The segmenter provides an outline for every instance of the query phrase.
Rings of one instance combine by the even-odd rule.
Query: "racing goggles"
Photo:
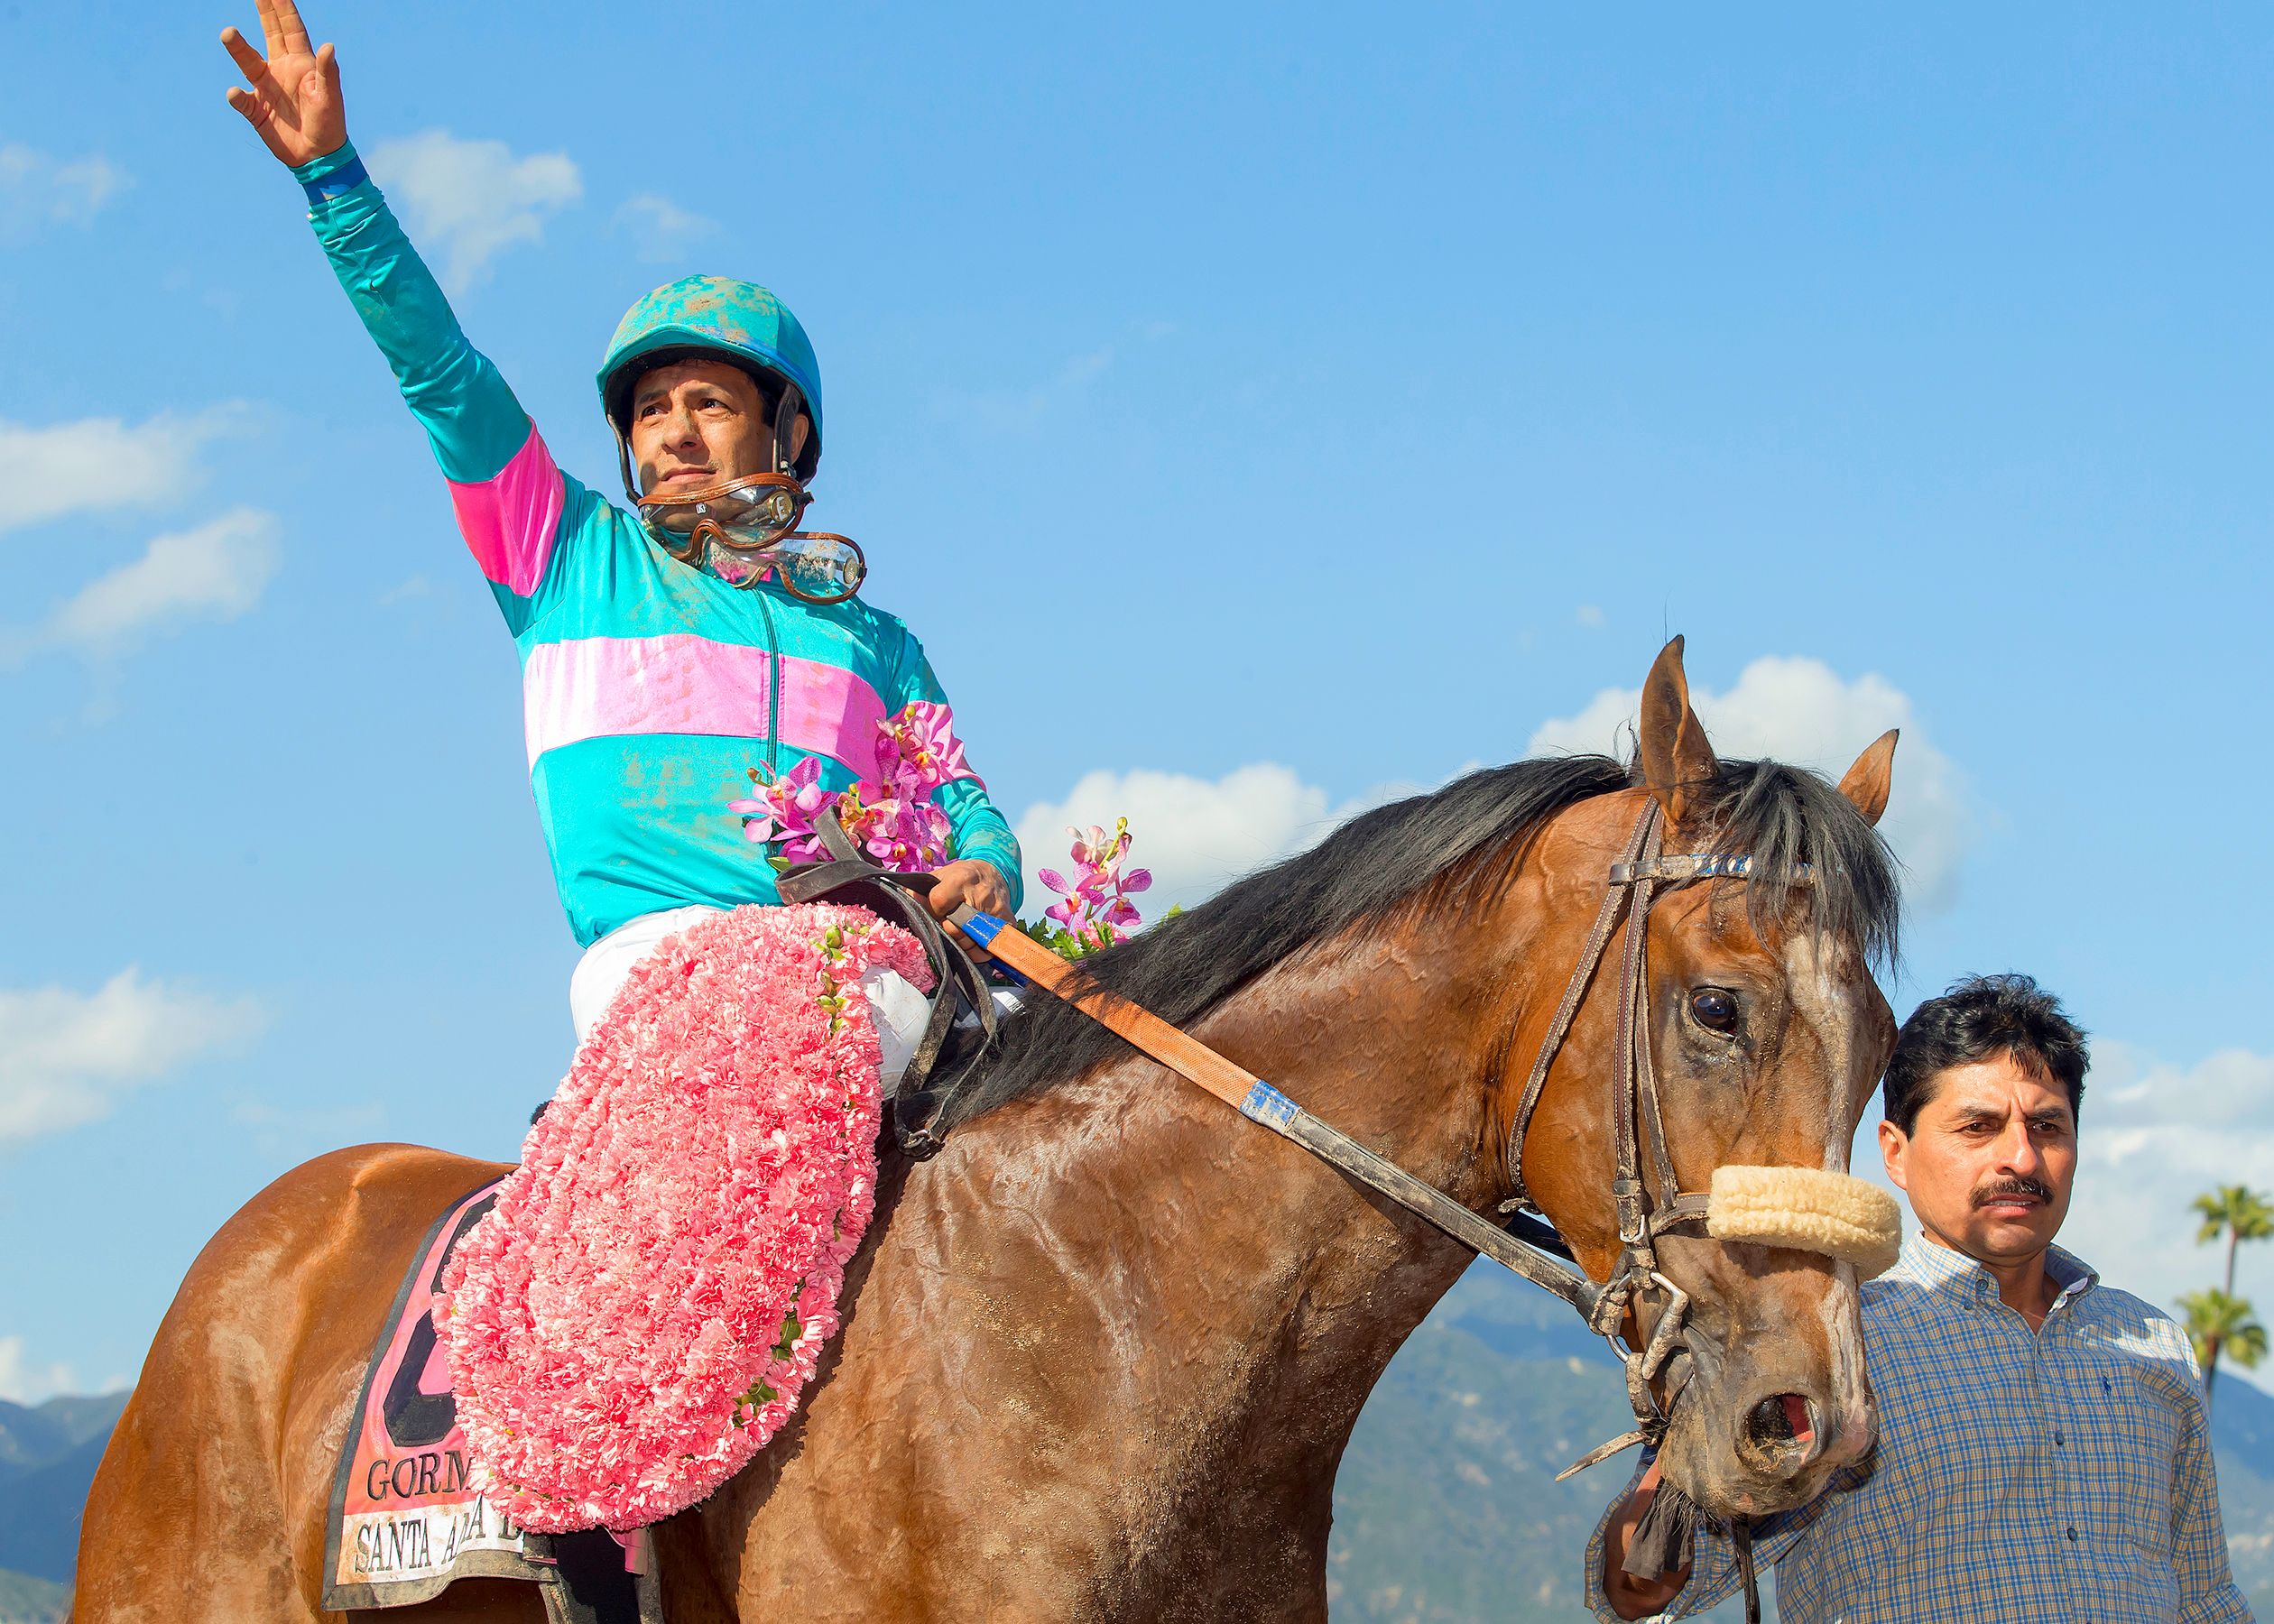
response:
[[[800,531],[796,527],[812,496],[792,475],[772,473],[746,475],[693,489],[661,492],[639,497],[642,521],[652,535],[674,557],[698,568],[706,567],[736,586],[749,589],[772,575],[786,591],[805,601],[823,604],[842,603],[857,594],[867,571],[858,543],[836,533]]]

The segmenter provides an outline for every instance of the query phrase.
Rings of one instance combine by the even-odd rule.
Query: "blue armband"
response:
[[[311,207],[317,207],[339,197],[368,180],[367,171],[358,157],[350,159],[346,164],[318,178],[302,181],[303,190]]]

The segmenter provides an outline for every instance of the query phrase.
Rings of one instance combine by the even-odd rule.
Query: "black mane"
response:
[[[1240,879],[1194,910],[1163,921],[1082,964],[1095,980],[1179,1026],[1190,1023],[1284,959],[1358,927],[1379,923],[1425,897],[1460,914],[1490,902],[1509,880],[1532,835],[1553,816],[1576,803],[1637,784],[1635,770],[1601,754],[1535,759],[1470,773],[1436,791],[1374,808],[1345,823],[1314,848]],[[1755,878],[1746,888],[1748,911],[1758,927],[1784,917],[1795,866],[1807,863],[1812,928],[1855,940],[1873,960],[1889,961],[1896,951],[1900,903],[1896,863],[1882,839],[1820,775],[1774,761],[1722,761],[1704,799],[1715,833],[1709,850],[1752,854]],[[1123,1041],[1070,1006],[1035,992],[1022,1012],[1004,1023],[998,1053],[950,1104],[950,1127],[1123,1053]]]

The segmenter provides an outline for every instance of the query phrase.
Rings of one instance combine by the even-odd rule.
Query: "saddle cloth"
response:
[[[350,1426],[328,1504],[323,1603],[327,1611],[400,1608],[430,1600],[460,1577],[522,1579],[544,1586],[549,1616],[558,1619],[648,1617],[655,1611],[642,1535],[619,1539],[605,1533],[549,1537],[519,1528],[470,1484],[471,1461],[433,1321],[431,1300],[452,1249],[493,1208],[498,1185],[494,1180],[458,1198],[439,1218],[416,1253],[385,1322]],[[594,1606],[587,1592],[637,1591],[629,1607]],[[635,1578],[609,1584],[605,1569],[630,1569]],[[600,1552],[563,1550],[570,1542],[601,1545]]]
[[[461,1197],[439,1217],[417,1253],[386,1321],[343,1448],[328,1514],[324,1605],[328,1610],[387,1608],[426,1601],[460,1576],[478,1575],[548,1581],[551,1564],[532,1560],[528,1536],[490,1507],[469,1482],[472,1460],[460,1428],[430,1303],[451,1249],[495,1204],[495,1180]]]

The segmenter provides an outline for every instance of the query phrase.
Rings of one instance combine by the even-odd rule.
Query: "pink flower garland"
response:
[[[743,1467],[791,1414],[837,1319],[843,1273],[874,1213],[880,1048],[858,977],[874,964],[928,989],[933,977],[913,937],[858,908],[812,905],[740,908],[669,938],[631,974],[524,1144],[522,1166],[502,1184],[495,1210],[460,1243],[444,1274],[440,1323],[459,1414],[491,1503],[534,1531],[644,1526],[702,1499]]]

